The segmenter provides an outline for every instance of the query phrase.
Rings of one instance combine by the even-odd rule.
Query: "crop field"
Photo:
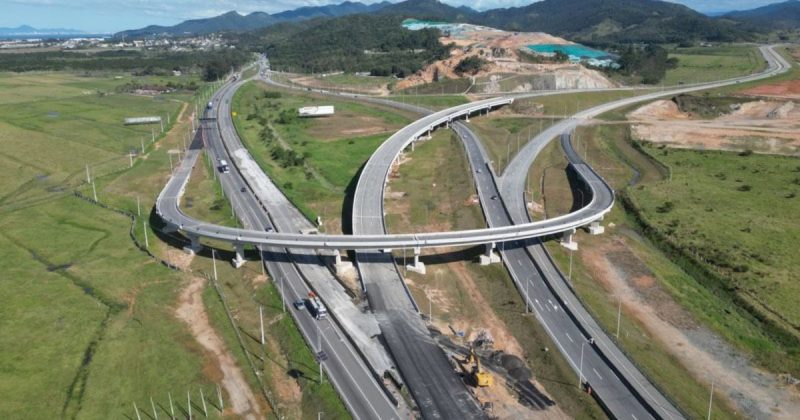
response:
[[[411,117],[390,109],[294,93],[280,92],[280,98],[264,98],[265,85],[250,83],[238,92],[232,104],[237,113],[234,121],[243,140],[253,156],[283,191],[304,213],[311,221],[320,215],[328,229],[339,230],[345,195],[359,170],[379,145],[395,131],[409,122]],[[300,119],[296,117],[297,107],[315,105],[335,105],[337,114],[332,117],[313,119]],[[287,151],[288,156],[277,156],[277,149]]]
[[[677,48],[670,51],[669,58],[678,58],[678,67],[667,71],[664,81],[664,85],[689,84],[727,79],[757,72],[763,70],[766,66],[763,58],[755,46],[732,45],[728,46]]]

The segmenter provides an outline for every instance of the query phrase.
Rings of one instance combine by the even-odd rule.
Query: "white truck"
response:
[[[317,320],[323,319],[327,317],[327,309],[318,297],[311,291],[308,296],[307,302],[309,311]]]
[[[229,173],[229,168],[228,164],[225,160],[221,159],[220,159],[218,163],[218,170],[222,173]]]

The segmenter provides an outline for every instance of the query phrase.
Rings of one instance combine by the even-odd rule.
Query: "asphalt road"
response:
[[[618,370],[616,361],[610,361],[599,344],[599,337],[603,330],[586,329],[585,320],[576,318],[577,307],[581,304],[575,300],[564,300],[561,295],[572,292],[568,290],[553,291],[551,284],[553,278],[561,274],[551,266],[548,271],[543,271],[529,253],[528,248],[541,246],[538,240],[503,243],[499,249],[503,260],[524,300],[577,373],[575,382],[577,387],[581,376],[583,382],[589,385],[614,417],[632,419],[661,418],[682,418],[681,413],[647,382],[630,386],[629,372]],[[514,224],[505,208],[493,172],[488,169],[486,163],[488,156],[476,135],[465,124],[459,123],[453,127],[462,139],[468,156],[484,213],[490,227]],[[569,136],[563,136],[562,141],[569,160],[577,169],[592,172],[584,174],[589,180],[597,176],[580,159],[569,144]],[[598,193],[609,194],[610,190],[598,187]],[[640,374],[635,377],[641,381],[644,376]],[[499,197],[492,201],[491,196]]]
[[[330,318],[316,320],[305,310],[295,310],[291,303],[308,295],[309,290],[297,266],[285,248],[266,247],[259,249],[266,267],[282,294],[290,311],[306,341],[315,353],[323,351],[329,356],[323,363],[323,367],[351,414],[358,419],[397,419],[401,417],[370,370],[336,323]],[[242,224],[247,228],[264,231],[268,227],[279,229],[278,223],[273,224],[273,220],[280,220],[284,225],[290,216],[273,213],[270,218],[238,171],[232,170],[227,174],[218,173],[223,188]],[[203,121],[203,131],[210,158],[233,161],[222,143],[219,130],[230,130],[230,126],[218,125],[224,119]],[[215,104],[223,103],[225,99],[229,100],[233,90],[232,86],[225,86],[214,99]],[[199,154],[201,144],[195,142],[190,153]],[[316,265],[305,259],[303,266],[307,269]],[[243,187],[247,192],[240,192]],[[187,155],[187,160],[193,159]]]

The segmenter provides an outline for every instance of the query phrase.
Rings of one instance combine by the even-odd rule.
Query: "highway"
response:
[[[354,235],[305,235],[295,232],[266,232],[217,226],[193,219],[181,212],[174,194],[164,194],[164,201],[159,200],[156,205],[157,214],[167,223],[189,234],[246,244],[298,248],[360,250],[462,246],[492,243],[546,236],[580,227],[600,218],[611,209],[612,202],[591,203],[593,209],[583,208],[562,217],[533,222],[515,218],[518,223],[510,226],[462,231],[412,234],[380,234],[382,222],[382,191],[391,164],[406,146],[435,128],[447,125],[458,118],[511,103],[514,98],[484,100],[458,106],[426,116],[403,128],[380,146],[367,163],[362,172],[364,182],[356,191],[353,208]],[[582,121],[613,109],[663,97],[771,77],[788,69],[788,63],[769,47],[760,47],[770,66],[767,71],[754,75],[713,83],[658,92],[619,100],[583,111],[548,128],[541,136],[553,138],[572,129]],[[504,177],[500,181],[509,209],[518,209],[525,201],[517,192],[523,191],[525,178],[520,176]],[[545,142],[529,142],[509,165],[505,171],[522,175]],[[188,179],[174,179],[175,184],[165,186],[175,191],[180,190]],[[528,97],[542,95],[536,93],[519,96]]]
[[[263,247],[259,251],[267,269],[281,292],[290,312],[309,346],[315,352],[324,351],[329,357],[322,363],[325,371],[353,417],[360,419],[398,419],[402,417],[389,399],[371,371],[341,329],[332,318],[316,320],[305,310],[295,310],[291,303],[308,295],[309,289],[293,257],[283,248]],[[268,228],[280,229],[262,209],[252,190],[236,170],[226,174],[219,174],[220,182],[240,221],[246,228],[264,231]],[[221,140],[219,119],[204,119],[201,125],[201,134],[193,143],[182,164],[172,177],[188,176],[200,155],[202,143],[199,139],[204,138],[210,159],[228,159],[229,155]],[[232,95],[234,87],[228,84],[214,98],[215,103],[221,103],[226,95]],[[328,270],[312,260],[304,259],[303,270]],[[285,220],[272,214],[273,219]],[[240,192],[243,187],[247,192]]]
[[[648,389],[646,394],[638,392],[638,387],[630,387],[627,372],[619,372],[615,363],[606,360],[605,354],[598,346],[598,336],[602,331],[584,329],[585,320],[575,319],[575,303],[561,298],[561,294],[551,289],[549,280],[555,273],[542,271],[527,250],[531,243],[539,244],[538,240],[505,243],[499,250],[506,266],[523,299],[545,329],[578,376],[584,378],[582,382],[590,385],[607,410],[617,418],[637,419],[656,418],[682,418],[681,414],[659,393],[653,389]],[[513,224],[512,219],[504,207],[502,197],[496,200],[486,199],[500,194],[494,173],[485,166],[487,156],[485,150],[475,134],[464,124],[459,123],[454,125],[466,148],[478,192],[488,224],[493,227]],[[563,135],[562,144],[570,162],[577,170],[592,171],[573,151],[568,135]],[[587,178],[597,177],[592,174],[585,174]],[[605,189],[597,189],[605,194],[609,192]],[[645,379],[639,374],[636,379]],[[477,169],[487,169],[478,173]],[[644,387],[650,383],[645,380]]]
[[[354,202],[353,223],[355,235],[303,235],[292,233],[264,233],[267,223],[244,223],[247,229],[231,229],[202,223],[185,216],[179,209],[180,196],[190,173],[178,171],[170,180],[157,201],[157,211],[167,223],[189,234],[223,239],[238,244],[257,244],[276,248],[267,249],[275,253],[284,253],[286,247],[373,250],[377,249],[464,245],[512,241],[506,248],[526,250],[518,239],[547,235],[587,224],[601,217],[613,204],[613,192],[605,195],[602,190],[610,188],[591,171],[579,171],[596,190],[589,205],[571,214],[548,220],[462,232],[386,235],[383,225],[383,188],[390,166],[398,154],[412,141],[438,126],[447,125],[456,118],[512,102],[513,98],[493,99],[460,106],[425,117],[400,131],[384,143],[369,160],[359,181]],[[410,341],[404,339],[405,335],[422,337],[423,327],[400,281],[384,287],[369,287],[373,279],[400,278],[395,269],[392,275],[389,254],[374,252],[358,252],[358,259],[368,296],[384,333],[394,337],[393,355],[397,358],[399,353],[416,352],[429,347],[426,340]],[[551,138],[574,127],[580,120],[617,107],[665,96],[773,76],[789,65],[780,57],[770,55],[771,49],[761,48],[772,68],[759,75],[734,79],[729,81],[662,92],[619,101],[579,113],[574,118],[560,123],[565,125],[553,130]],[[519,171],[513,165],[523,165],[525,159],[533,160],[544,143],[532,141],[519,153],[495,188],[507,200],[508,216],[515,222],[514,211],[519,212],[519,203],[524,207],[524,198],[518,192],[524,188],[524,177],[520,189],[517,179]],[[443,413],[436,405],[440,401],[452,401],[446,406],[463,407],[462,416],[475,412],[470,398],[460,393],[439,392],[431,382],[427,389],[415,387],[430,396],[429,414]],[[409,372],[414,369],[421,374],[429,373],[429,363],[412,360],[413,366],[406,364]],[[534,302],[542,311],[559,312],[558,301],[554,299],[547,307],[544,302]],[[429,361],[434,371],[443,367],[442,360],[433,355]],[[414,394],[422,410],[428,406],[426,396]],[[537,269],[519,265],[519,273],[537,273]],[[264,205],[254,198],[245,207],[253,209]],[[490,219],[501,210],[492,208],[487,212]],[[615,391],[614,386],[600,383],[600,387]],[[503,249],[505,261],[514,261]],[[597,371],[597,377],[611,378]],[[584,342],[580,347],[583,353],[587,346]],[[233,184],[230,191],[239,191]],[[297,284],[303,284],[299,274]],[[576,339],[570,334],[568,342]],[[554,273],[545,273],[546,278]]]

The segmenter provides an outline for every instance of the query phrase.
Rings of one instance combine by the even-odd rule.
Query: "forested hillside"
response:
[[[240,48],[267,53],[274,68],[300,72],[323,72],[328,71],[371,72],[377,75],[397,75],[401,77],[418,70],[427,63],[444,57],[448,51],[448,47],[441,45],[438,40],[440,34],[438,30],[411,31],[401,28],[402,17],[394,15],[353,15],[335,19],[320,19],[294,24],[278,25],[237,37]]]

